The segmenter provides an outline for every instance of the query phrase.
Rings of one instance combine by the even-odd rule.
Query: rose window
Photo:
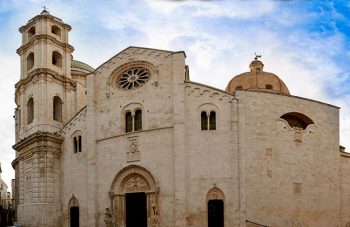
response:
[[[140,87],[148,81],[150,77],[150,73],[148,69],[139,67],[135,68],[132,68],[127,70],[121,74],[117,82],[117,83],[121,89],[128,90],[135,89]]]

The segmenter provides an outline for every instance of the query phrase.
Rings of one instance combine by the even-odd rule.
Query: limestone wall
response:
[[[344,227],[348,227],[350,222],[350,157],[349,153],[341,152],[340,155],[340,164],[341,164],[340,168],[341,168],[340,175],[340,179],[341,199],[341,226]]]
[[[296,97],[276,95],[262,92],[237,92],[237,97],[245,114],[245,119],[239,118],[245,122],[245,130],[240,131],[240,136],[246,137],[245,146],[247,168],[246,172],[247,180],[247,220],[269,226],[332,226],[339,226],[340,210],[339,170],[340,164],[339,153],[339,142],[338,108],[325,104]],[[291,128],[285,120],[281,120],[280,116],[289,112],[299,112],[314,120],[314,125],[310,125],[304,130],[298,130]]]
[[[195,83],[187,82],[185,86],[185,101],[186,105],[185,114],[186,129],[185,133],[186,149],[186,182],[185,186],[186,190],[186,201],[187,213],[186,215],[187,225],[194,226],[208,226],[208,192],[215,187],[221,190],[224,196],[224,217],[226,226],[236,226],[243,225],[240,221],[240,204],[239,191],[240,179],[239,172],[238,139],[237,104],[232,96],[219,90]],[[201,112],[209,112],[216,111],[216,130],[201,130]]]

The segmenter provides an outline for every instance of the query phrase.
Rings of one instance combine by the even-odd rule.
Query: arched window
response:
[[[202,111],[201,114],[201,130],[216,130],[216,112],[211,110],[209,116],[208,116],[206,111]]]
[[[132,127],[133,129],[132,124],[133,126],[132,122],[133,118],[132,120],[132,116],[131,112],[127,112],[125,115],[125,132],[132,132]]]
[[[28,31],[28,39],[29,39],[33,36],[34,36],[36,32],[35,27],[34,25],[33,27],[31,27]]]
[[[27,103],[27,124],[29,124],[33,121],[34,117],[34,103],[33,98],[30,98]]]
[[[238,86],[237,85],[236,90],[242,90],[244,88],[242,86]]]
[[[51,28],[51,32],[56,35],[60,37],[61,37],[61,29],[60,28],[56,26],[52,26]]]
[[[82,151],[82,139],[81,135],[78,135],[73,137],[73,141],[74,153],[77,153]]]
[[[207,113],[204,111],[202,111],[201,114],[201,130],[208,130],[208,120]]]
[[[57,96],[56,95],[53,99],[53,120],[62,122],[62,103],[61,99]]]
[[[27,70],[31,70],[29,69],[33,68],[34,64],[34,54],[33,52],[31,53],[27,56],[26,62],[27,60]]]
[[[58,67],[62,67],[62,56],[59,52],[55,51],[53,51],[52,56],[52,64],[58,66]]]
[[[273,88],[273,86],[269,84],[266,84],[265,89],[269,89],[272,90]]]
[[[138,131],[142,130],[142,111],[138,109],[138,110],[135,111],[134,124],[134,131]]]
[[[303,114],[295,112],[289,112],[291,113],[284,114],[281,118],[287,121],[290,127],[295,128],[300,128],[304,129],[309,125],[314,123],[310,118]]]
[[[209,120],[209,130],[216,130],[216,115],[215,111],[211,111],[210,113]]]

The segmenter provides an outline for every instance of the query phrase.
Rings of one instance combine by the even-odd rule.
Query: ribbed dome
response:
[[[80,70],[78,69],[90,72],[93,72],[94,70],[94,68],[87,64],[80,61],[74,60],[72,60],[71,65],[72,70],[76,69]]]
[[[250,72],[246,72],[236,76],[232,79],[231,79],[226,88],[226,92],[232,93],[238,90],[261,90],[274,93],[290,95],[289,91],[287,87],[281,79],[277,75],[268,72],[264,72],[263,69],[264,64],[259,60],[256,59],[251,62],[250,67]]]

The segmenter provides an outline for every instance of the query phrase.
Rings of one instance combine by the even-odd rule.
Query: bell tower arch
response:
[[[71,77],[71,63],[73,48],[68,42],[68,34],[71,29],[69,25],[64,23],[61,19],[53,16],[45,9],[38,15],[28,21],[26,25],[22,26],[19,30],[22,35],[22,43],[17,52],[21,61],[20,79],[15,86],[15,100],[17,107],[15,111],[16,131],[16,142],[13,147],[16,151],[16,158],[12,164],[15,171],[16,187],[15,185],[17,216],[19,222],[29,226],[57,226],[57,223],[61,223],[60,203],[61,151],[61,144],[63,140],[57,133],[73,114],[76,83]]]

